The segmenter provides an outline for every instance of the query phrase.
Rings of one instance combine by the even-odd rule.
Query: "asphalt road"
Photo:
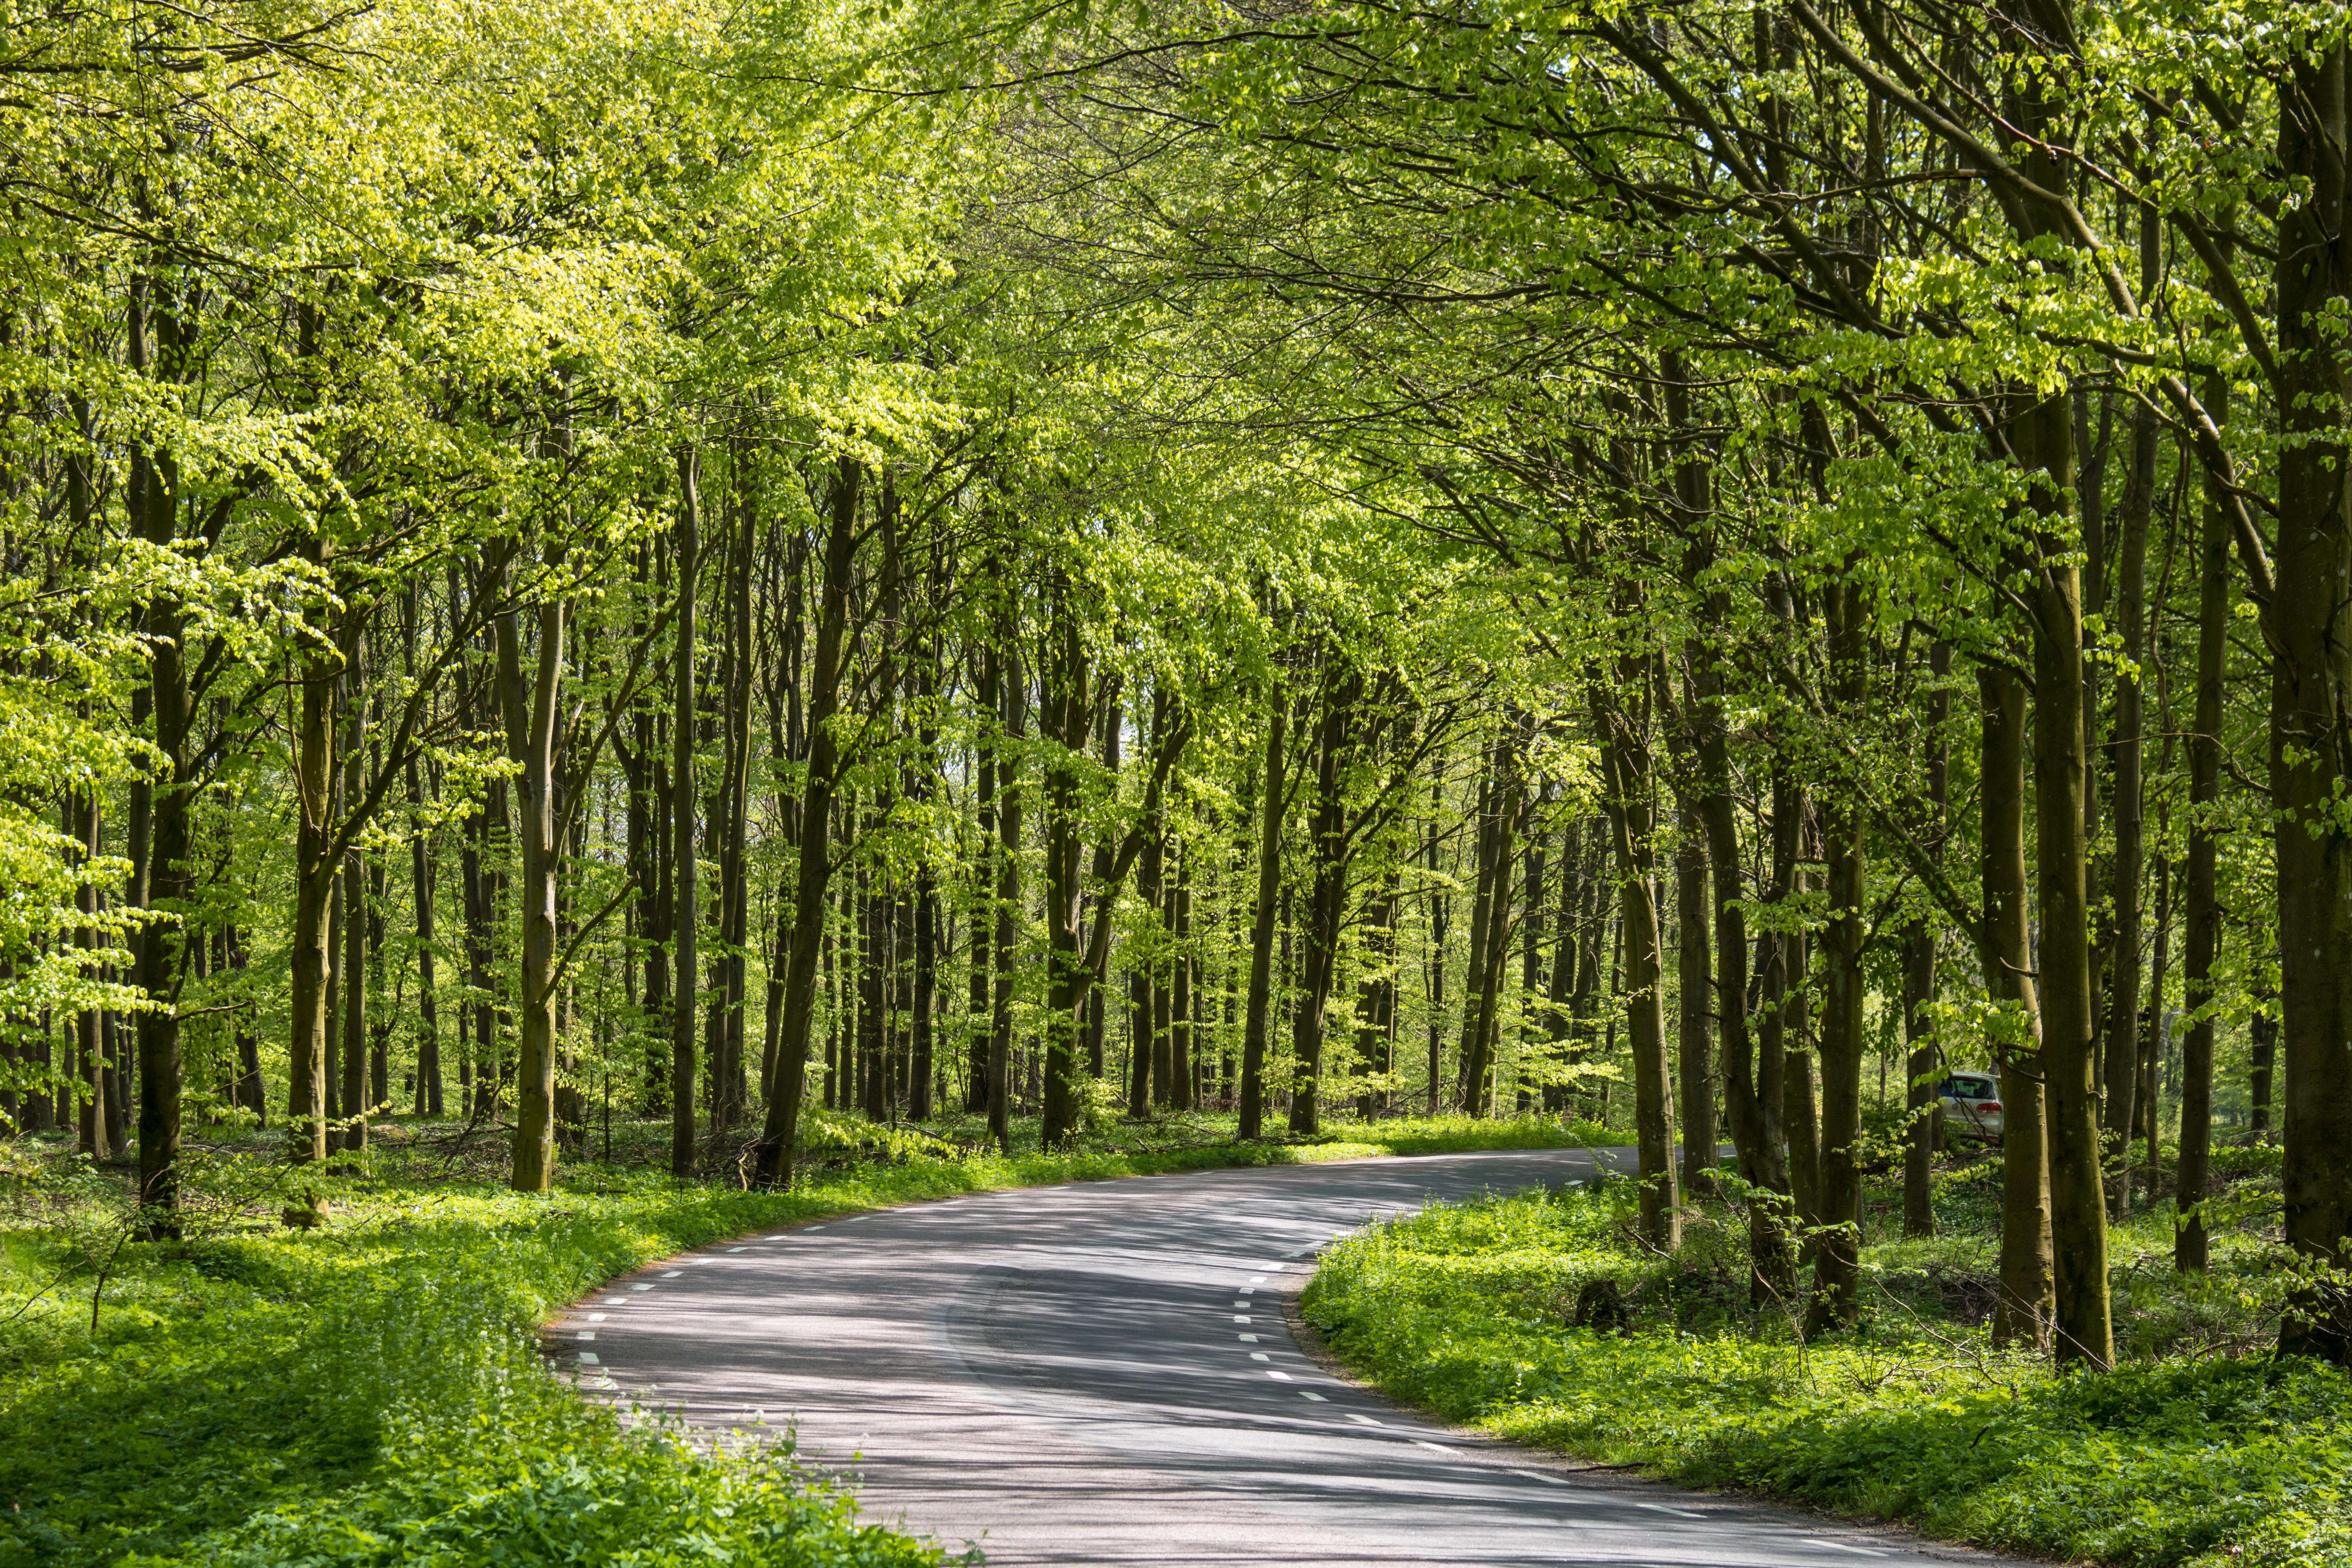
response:
[[[992,1564],[1633,1564],[1818,1565],[1990,1559],[1799,1514],[1592,1472],[1418,1419],[1322,1372],[1294,1342],[1283,1309],[1308,1279],[1316,1248],[1370,1218],[1450,1198],[1586,1176],[1590,1155],[1536,1150],[1217,1172],[988,1194],[741,1239],[666,1261],[583,1301],[556,1326],[560,1354],[610,1396],[676,1410],[708,1429],[795,1426],[803,1456],[855,1478],[868,1513],[956,1545],[977,1541]]]

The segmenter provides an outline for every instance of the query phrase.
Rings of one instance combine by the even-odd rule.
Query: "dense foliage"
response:
[[[789,1192],[837,1136],[927,1139],[971,1116],[1009,1152],[1024,1115],[1054,1151],[1154,1116],[1229,1112],[1244,1141],[1402,1115],[1586,1118],[1634,1137],[1644,1241],[1675,1254],[1690,1197],[1739,1201],[1750,1300],[1797,1302],[1809,1341],[1860,1329],[1864,1169],[1900,1154],[1906,1232],[1932,1236],[1940,1079],[1989,1069],[2004,1119],[1991,1337],[2103,1370],[2134,1354],[2115,1227],[2168,1225],[2174,1268],[2203,1275],[2229,1224],[2215,1127],[2278,1141],[2276,1351],[2352,1363],[2352,731],[2351,16],[2315,0],[1832,3],[1232,0],[1150,7],[524,0],[66,0],[7,10],[0,105],[0,1112],[13,1133],[135,1163],[139,1233],[159,1246],[192,1234],[213,1145],[265,1131],[293,1170],[365,1175],[387,1124],[495,1131],[515,1191],[550,1194],[617,1121],[667,1120],[670,1173]]]
[[[1801,1303],[1748,1304],[1743,1238],[1721,1212],[1695,1214],[1681,1256],[1665,1260],[1635,1243],[1631,1194],[1604,1188],[1499,1198],[1381,1225],[1328,1253],[1306,1300],[1305,1315],[1381,1389],[1504,1436],[1665,1474],[1685,1483],[1777,1493],[1827,1509],[1913,1521],[1937,1534],[2070,1560],[2153,1565],[2197,1562],[2336,1563],[2352,1540],[2352,1514],[2339,1480],[2352,1431],[2352,1384],[2333,1367],[2242,1352],[2276,1319],[2285,1288],[2255,1237],[2231,1230],[2219,1238],[2212,1285],[2170,1274],[2168,1226],[2142,1224],[2117,1230],[2117,1332],[2130,1357],[2105,1379],[2067,1374],[1990,1342],[1985,1314],[1993,1299],[1998,1173],[1980,1165],[1938,1177],[1942,1237],[1926,1244],[1893,1235],[1897,1194],[1880,1192],[1881,1238],[1863,1250],[1868,1305],[1855,1332],[1810,1345],[1801,1338]],[[2275,1158],[2237,1174],[2232,1190],[2275,1182]]]
[[[664,1129],[639,1122],[620,1128],[620,1163],[587,1164],[550,1205],[504,1190],[486,1162],[443,1140],[399,1140],[379,1150],[373,1176],[306,1173],[298,1191],[248,1157],[209,1167],[190,1191],[201,1234],[163,1246],[125,1240],[137,1217],[118,1182],[68,1154],[10,1165],[0,1239],[0,1564],[495,1563],[914,1565],[947,1560],[929,1547],[857,1520],[849,1499],[795,1467],[786,1433],[756,1431],[739,1443],[667,1427],[659,1414],[581,1403],[543,1356],[538,1330],[551,1313],[596,1284],[684,1249],[794,1220],[995,1188],[1180,1170],[1483,1147],[1581,1145],[1600,1131],[1538,1121],[1394,1121],[1367,1140],[1234,1143],[1228,1124],[1173,1122],[1055,1154],[1038,1151],[1032,1122],[1019,1154],[875,1135],[859,1121],[827,1120],[812,1144],[822,1173],[792,1195],[705,1184],[681,1189],[661,1173]],[[326,1223],[312,1229],[282,1227],[277,1209],[317,1197]]]

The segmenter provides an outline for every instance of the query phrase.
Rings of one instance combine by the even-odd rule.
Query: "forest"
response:
[[[1993,1074],[2001,1114],[1993,1342],[2095,1373],[2118,1365],[2113,1226],[2159,1209],[2183,1275],[2250,1223],[2284,1304],[2262,1353],[2352,1362],[2352,487],[2349,17],[2307,0],[2215,7],[2145,0],[1181,0],[1148,6],[591,0],[21,0],[0,36],[0,1117],[17,1145],[123,1170],[140,1246],[193,1235],[239,1162],[291,1182],[367,1169],[382,1145],[488,1150],[522,1194],[626,1150],[674,1178],[782,1193],[846,1140],[1052,1152],[1179,1120],[1269,1145],[1409,1116],[1618,1128],[1637,1150],[1639,1241],[1669,1255],[1701,1198],[1738,1213],[1752,1286],[1832,1335],[1868,1310],[1861,1228],[1872,1182],[1928,1235],[1954,1070]],[[2275,1146],[2274,1184],[2231,1198],[2216,1160]]]

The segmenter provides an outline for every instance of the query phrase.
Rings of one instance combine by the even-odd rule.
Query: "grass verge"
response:
[[[935,1135],[835,1119],[816,1123],[814,1177],[793,1194],[760,1194],[612,1164],[575,1165],[551,1197],[525,1197],[459,1174],[431,1128],[391,1131],[364,1176],[303,1175],[329,1205],[330,1223],[307,1232],[278,1224],[285,1172],[264,1153],[215,1151],[191,1171],[195,1222],[184,1242],[126,1241],[121,1173],[30,1142],[0,1147],[0,1176],[14,1214],[0,1228],[0,1568],[36,1564],[604,1564],[929,1565],[946,1561],[938,1548],[857,1521],[854,1503],[796,1467],[787,1443],[711,1446],[576,1399],[541,1363],[535,1330],[552,1311],[601,1281],[688,1247],[792,1221],[989,1189],[1189,1170],[1481,1148],[1563,1146],[1609,1140],[1600,1129],[1549,1122],[1392,1121],[1304,1144],[1218,1142],[1213,1124],[1121,1129],[1068,1154],[960,1152]]]
[[[1783,1313],[1747,1308],[1743,1231],[1732,1215],[1695,1211],[1684,1253],[1673,1261],[1643,1256],[1630,1241],[1628,1184],[1444,1206],[1371,1228],[1326,1252],[1302,1308],[1337,1355],[1389,1394],[1501,1436],[1612,1464],[1630,1464],[1687,1485],[1760,1491],[1843,1513],[1906,1521],[1935,1534],[1995,1548],[2149,1568],[2188,1563],[2343,1564],[2352,1558],[2352,1384],[2337,1369],[2257,1353],[2211,1353],[2213,1324],[2262,1309],[2276,1278],[2221,1257],[2212,1276],[2168,1283],[2139,1252],[2161,1214],[2118,1231],[2119,1303],[2126,1342],[2156,1343],[2152,1352],[2107,1374],[2055,1375],[2042,1358],[1993,1351],[1966,1313],[1965,1264],[1986,1238],[1966,1231],[1932,1245],[1889,1243],[1866,1253],[1874,1305],[1858,1331],[1802,1344]],[[1625,1304],[1622,1329],[1574,1326],[1611,1297]],[[2206,1324],[2203,1342],[2148,1339],[2165,1322]]]

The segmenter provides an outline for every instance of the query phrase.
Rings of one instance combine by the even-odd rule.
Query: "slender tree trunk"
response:
[[[77,1128],[79,1152],[98,1163],[112,1158],[105,1104],[107,1085],[104,1065],[105,1009],[89,1008],[77,1015],[69,1038],[79,1041],[77,1075],[81,1085]],[[74,790],[68,795],[68,828],[85,861],[100,854],[102,847],[102,805],[95,791]],[[78,889],[77,903],[89,919],[79,930],[79,945],[89,953],[103,952],[108,941],[96,919],[101,910],[101,891],[95,884],[87,882]]]
[[[1088,994],[1086,1028],[1086,1047],[1090,1076],[1099,1080],[1105,1077],[1104,1038],[1108,1014],[1107,992],[1099,983]],[[1121,764],[1123,714],[1117,694],[1118,683],[1114,679],[1107,695],[1101,738],[1103,767],[1115,782]],[[1105,889],[1112,871],[1114,849],[1107,837],[1094,847],[1090,869],[1093,892],[1093,921],[1098,925],[1111,919],[1111,902]]]
[[[818,965],[832,868],[828,838],[841,762],[834,721],[838,712],[863,472],[854,458],[838,458],[828,487],[828,522],[815,652],[808,682],[808,759],[798,817],[800,836],[792,949],[784,999],[777,1090],[768,1107],[756,1165],[763,1184],[790,1187],[811,1031],[815,1011]]]
[[[419,1115],[439,1118],[445,1112],[445,1089],[438,1028],[435,958],[436,911],[431,835],[419,825],[413,825],[411,842],[412,878],[419,991],[415,1110]],[[413,758],[407,765],[407,781],[412,801],[420,813],[423,805],[417,763]]]
[[[369,1145],[369,1120],[374,1109],[368,1091],[368,1024],[369,980],[365,938],[368,907],[364,855],[354,847],[342,857],[341,974],[341,1111],[345,1121],[339,1145],[345,1154],[364,1154]],[[346,810],[355,809],[362,793],[363,728],[368,697],[365,630],[354,625],[346,640],[342,700],[346,723],[342,796]]]
[[[1835,808],[1823,811],[1830,921],[1822,935],[1822,1001],[1819,1055],[1821,1074],[1820,1224],[1826,1226],[1815,1252],[1815,1289],[1808,1314],[1808,1332],[1853,1324],[1859,1315],[1861,1079],[1864,1045],[1864,977],[1862,963],[1867,914],[1864,849],[1866,817],[1842,790]],[[1865,613],[1855,573],[1824,589],[1828,626],[1829,684],[1837,710],[1859,716],[1866,699]]]
[[[1304,948],[1304,983],[1296,1047],[1297,1083],[1288,1124],[1291,1131],[1308,1135],[1319,1131],[1327,1013],[1334,983],[1347,898],[1349,848],[1340,777],[1362,689],[1362,676],[1351,667],[1330,668],[1339,656],[1329,655],[1323,679],[1323,701],[1316,732],[1316,794],[1310,815],[1311,876]]]
[[[2140,887],[2145,863],[2144,710],[2142,676],[2131,676],[2116,683],[2113,730],[2114,936],[2106,1039],[2105,1143],[2114,1171],[2106,1184],[2111,1215],[2120,1221],[2129,1211],[2129,1142],[2137,1108],[2142,923]],[[2143,405],[2134,419],[2130,476],[2123,500],[2117,562],[2117,620],[2126,657],[2145,668],[2149,654],[2145,574],[2147,531],[2154,503],[2159,430],[2155,409]],[[2142,298],[2153,296],[2160,272],[2159,215],[2151,207],[2143,213],[2141,231]],[[2227,417],[2210,384],[2204,400],[2217,419]]]
[[[1020,854],[1023,803],[1017,756],[1000,754],[998,822],[1000,836],[994,953],[996,966],[989,1064],[990,1130],[1002,1150],[1010,1153],[1014,1083],[1012,1076],[1013,1014],[1017,935],[1016,921],[1024,907]],[[1026,731],[1026,674],[1013,647],[1009,626],[1003,631],[1008,650],[1004,686],[1004,733],[1017,746]]]
[[[2097,1024],[2090,938],[2085,803],[2090,779],[2084,743],[2081,576],[2065,540],[2045,538],[2032,602],[2038,618],[2034,646],[2034,781],[2039,984],[2054,1265],[2056,1356],[2105,1369],[2114,1360],[2105,1198],[2094,1055]],[[2033,435],[2019,444],[2036,475],[2036,508],[2045,516],[2059,516],[2074,487],[2074,428],[2064,396],[2039,400],[2022,420]]]
[[[1484,979],[1489,968],[1487,944],[1494,923],[1492,913],[1496,901],[1504,896],[1499,886],[1505,875],[1499,826],[1506,752],[1500,741],[1490,746],[1475,799],[1476,835],[1475,844],[1476,872],[1468,931],[1468,949],[1458,1049],[1458,1102],[1465,1114],[1479,1115],[1486,1065],[1479,1048],[1484,1020]]]
[[[994,866],[998,831],[995,803],[997,749],[988,730],[983,729],[977,757],[975,824],[978,838],[973,868],[974,880],[967,1046],[967,1113],[984,1113],[990,1106],[990,1053],[994,1032],[991,989],[995,966],[992,947],[994,930]],[[992,727],[1000,721],[1002,703],[1002,671],[999,649],[992,643],[982,653],[976,704]]]
[[[671,1172],[680,1179],[695,1172],[698,999],[693,991],[698,964],[698,900],[696,827],[695,741],[697,711],[697,596],[700,565],[701,500],[698,455],[688,447],[677,455],[680,488],[675,550],[677,599],[674,624],[672,744],[670,790],[672,840],[672,972],[677,983],[672,1006],[669,1085],[672,1120]]]
[[[2050,1185],[2040,1068],[2040,1023],[2028,926],[2024,820],[2025,694],[2021,683],[2006,669],[1987,666],[1979,674],[1983,707],[1980,775],[1986,944],[1997,968],[1986,980],[1993,996],[2010,1005],[2004,1047],[1999,1053],[2003,1124],[2003,1189],[1999,1292],[1991,1322],[1997,1343],[2047,1344],[2053,1309]]]
[[[1648,750],[1630,715],[1603,710],[1593,715],[1600,732],[1604,800],[1612,833],[1625,942],[1625,1006],[1634,1068],[1640,1234],[1645,1244],[1660,1253],[1675,1251],[1680,1242],[1680,1196],[1675,1168],[1653,845],[1654,813]],[[1647,690],[1649,671],[1639,661],[1628,660],[1621,685],[1629,691]]]
[[[2352,89],[2341,37],[2321,43],[2285,38],[2278,120],[2279,174],[2308,186],[2280,212],[2276,273],[2279,449],[2277,588],[2271,612],[2279,648],[2273,661],[2273,789],[2284,1090],[2284,1229],[2290,1247],[2310,1262],[2341,1269],[2352,1220],[2352,827],[2345,824],[2339,795],[2352,772],[2352,742],[2344,695],[2352,675],[2352,507],[2341,369],[2343,315],[2352,299],[2352,227],[2347,227],[2347,146],[2352,144]],[[2280,1350],[2342,1363],[2352,1360],[2352,1306],[2341,1286],[2305,1289],[2281,1325]]]
[[[1937,995],[1937,942],[1927,922],[1919,921],[1906,932],[1904,948],[1906,1131],[1905,1139],[1904,1222],[1906,1237],[1922,1238],[1935,1235],[1931,1179],[1933,1159],[1942,1149],[1944,1133],[1937,1089],[1940,1051],[1927,1010]],[[1948,829],[1948,769],[1945,728],[1948,714],[1948,697],[1939,685],[1950,671],[1951,646],[1939,640],[1930,650],[1929,675],[1938,684],[1927,700],[1926,770],[1928,792],[1917,822],[1927,844],[1939,850]]]
[[[521,963],[518,984],[519,1029],[518,1089],[511,1187],[518,1192],[551,1191],[557,1162],[555,1089],[558,1047],[558,952],[562,797],[556,763],[567,616],[565,602],[542,590],[537,610],[533,673],[526,685],[517,611],[509,605],[496,616],[499,682],[520,799]],[[561,559],[547,563],[560,571]]]
[[[1244,1140],[1262,1137],[1265,1111],[1265,1068],[1273,1002],[1274,949],[1279,911],[1285,784],[1285,732],[1290,702],[1278,679],[1271,684],[1266,695],[1266,735],[1260,797],[1261,825],[1252,932],[1250,976],[1245,1008],[1238,1134]]]
[[[335,775],[334,692],[340,661],[313,652],[301,658],[295,758],[298,814],[294,919],[290,937],[290,990],[289,1153],[296,1163],[323,1161],[328,1153],[328,981],[331,969],[329,916],[337,868],[331,856]],[[332,547],[314,537],[305,551],[313,570],[326,570]]]
[[[2181,1272],[2204,1270],[2210,1245],[2201,1205],[2209,1194],[2214,1037],[2213,973],[2220,952],[2222,918],[2217,879],[2222,711],[2231,601],[2228,523],[2219,497],[2208,494],[2200,542],[2200,607],[2194,724],[2189,742],[2190,821],[2186,869],[2188,926],[2184,971],[2184,1000],[2190,1016],[2183,1046],[2183,1068],[2176,1196],[2175,1264]]]
[[[1174,845],[1177,871],[1171,895],[1172,948],[1170,1037],[1171,1108],[1179,1111],[1192,1111],[1197,1100],[1192,1021],[1196,994],[1197,961],[1192,948],[1192,858],[1181,838]]]
[[[1049,1149],[1063,1146],[1079,1130],[1079,1012],[1091,987],[1081,956],[1085,879],[1080,767],[1093,733],[1095,691],[1072,591],[1064,584],[1055,591],[1044,675],[1041,728],[1056,745],[1045,778],[1045,860],[1043,889],[1050,966],[1045,1030],[1044,1099],[1040,1143]]]
[[[1712,964],[1708,931],[1710,914],[1707,855],[1695,814],[1686,812],[1676,858],[1678,1016],[1678,1046],[1682,1132],[1682,1184],[1692,1195],[1713,1195],[1717,1190],[1717,1131],[1714,1093]]]

